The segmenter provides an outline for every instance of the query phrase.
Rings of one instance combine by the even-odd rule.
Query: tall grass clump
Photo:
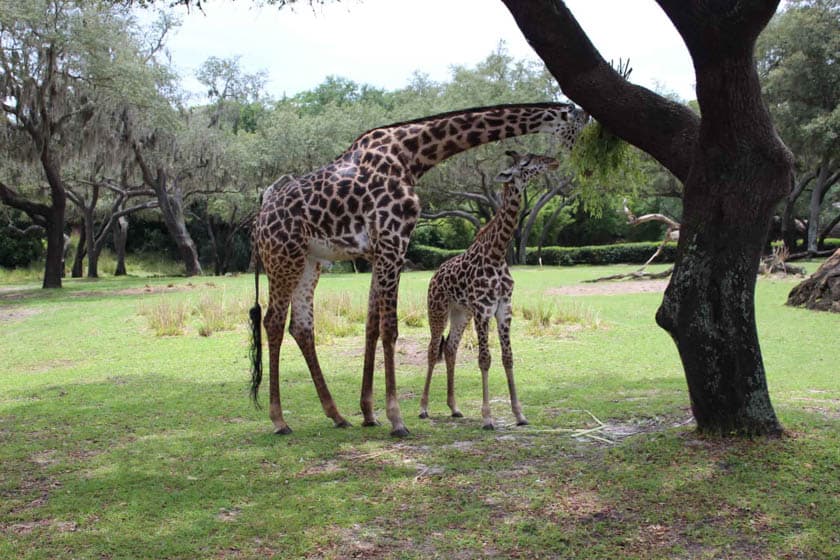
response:
[[[189,316],[189,306],[187,302],[183,301],[172,301],[168,299],[161,299],[153,303],[144,303],[140,305],[138,312],[140,315],[146,317],[150,327],[154,332],[156,336],[175,336],[185,334],[187,319]]]
[[[315,321],[315,334],[316,344],[328,344],[335,338],[340,338],[358,335],[363,331],[366,315],[366,305],[359,299],[354,299],[346,292],[335,293],[330,292],[317,297],[314,305]]]
[[[514,310],[515,315],[520,315],[527,323],[526,329],[528,333],[537,336],[543,336],[560,334],[564,331],[579,329],[594,329],[600,327],[601,321],[597,312],[586,306],[576,301],[558,303],[557,301],[541,299],[523,304]]]
[[[400,300],[398,308],[398,321],[409,327],[418,328],[425,326],[427,319],[427,306],[425,298],[422,293],[414,293]]]
[[[243,298],[235,298],[231,303],[226,296],[224,290],[221,295],[209,294],[203,295],[194,308],[194,313],[199,318],[198,333],[202,336],[209,336],[214,332],[234,330],[243,320],[245,312],[243,308]]]

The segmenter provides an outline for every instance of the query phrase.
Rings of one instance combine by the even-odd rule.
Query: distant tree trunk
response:
[[[782,430],[770,401],[755,323],[754,292],[759,261],[774,206],[789,192],[792,178],[792,157],[775,132],[762,99],[753,56],[755,40],[774,13],[779,0],[705,2],[701,0],[657,0],[686,43],[694,63],[701,120],[688,109],[622,79],[597,52],[561,0],[505,0],[526,37],[556,77],[564,92],[614,133],[651,154],[685,184],[684,211],[675,269],[655,319],[674,339],[685,370],[694,417],[701,432],[725,435],[777,434]]]
[[[819,235],[818,246],[823,246],[826,238],[830,235],[832,231],[840,222],[840,214],[837,214],[826,226]]]
[[[86,208],[84,212],[85,231],[90,233],[86,236],[86,246],[88,263],[87,274],[87,278],[98,278],[98,252],[95,247],[95,225],[94,208],[92,205],[90,208]]]
[[[795,182],[794,186],[786,197],[783,212],[781,219],[781,234],[784,245],[787,247],[789,254],[796,253],[797,241],[800,235],[795,226],[795,203],[809,183],[816,177],[816,173],[812,172],[805,175]]]
[[[74,263],[72,268],[71,275],[74,278],[81,278],[83,275],[83,270],[84,260],[86,253],[86,241],[87,229],[84,223],[79,229],[79,237],[76,248],[76,252],[74,258]]]
[[[522,232],[519,241],[519,247],[517,257],[517,263],[522,265],[526,264],[527,250],[527,241],[543,207],[562,191],[569,183],[569,179],[563,179],[554,185],[547,191],[542,193],[534,205],[530,210],[522,227]]]
[[[819,252],[820,236],[820,228],[819,224],[821,207],[827,193],[840,178],[840,171],[834,170],[831,161],[825,161],[821,166],[816,179],[816,182],[812,191],[809,206],[809,217],[807,235],[807,251],[812,254]]]
[[[811,192],[809,203],[809,214],[807,234],[807,251],[813,254],[819,250],[818,243],[819,231],[820,211],[825,194],[830,186],[829,179],[829,166],[824,162],[819,169],[814,186]]]
[[[186,275],[191,276],[201,275],[202,273],[195,244],[186,227],[183,203],[183,194],[177,181],[170,181],[166,171],[159,167],[154,174],[143,157],[142,149],[137,141],[132,139],[131,144],[145,184],[154,191],[167,231],[178,249],[181,258],[184,263]]]
[[[122,276],[127,274],[125,262],[126,252],[127,237],[129,225],[129,221],[126,217],[122,216],[117,221],[113,228],[113,241],[115,249],[117,262],[116,268],[114,274],[116,276]]]
[[[197,249],[186,226],[183,204],[183,194],[176,181],[171,187],[171,195],[167,186],[167,176],[160,170],[158,171],[159,187],[153,187],[157,194],[159,207],[162,213],[167,230],[178,248],[180,256],[184,264],[186,275],[191,276],[202,275],[202,270],[199,262]]]

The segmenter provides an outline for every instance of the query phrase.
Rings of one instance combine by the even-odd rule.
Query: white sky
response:
[[[194,9],[183,15],[183,25],[167,42],[174,63],[190,92],[203,90],[193,77],[195,70],[210,56],[225,58],[241,55],[241,65],[246,72],[268,71],[268,94],[278,97],[314,88],[330,74],[391,90],[406,86],[415,70],[427,74],[435,81],[449,80],[451,64],[473,66],[488,56],[502,39],[513,58],[537,60],[503,3],[498,0],[344,0],[310,8],[308,0],[299,0],[297,8],[256,7],[249,1],[205,0],[204,14]],[[629,57],[633,72],[630,80],[652,89],[676,94],[685,100],[694,99],[694,76],[690,58],[678,34],[654,0],[566,0],[569,7],[606,60]]]

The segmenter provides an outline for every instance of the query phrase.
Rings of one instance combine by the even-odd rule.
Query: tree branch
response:
[[[0,201],[9,206],[25,212],[33,222],[43,227],[47,226],[47,217],[50,212],[50,207],[44,204],[33,202],[22,197],[17,192],[0,181]]]
[[[468,212],[461,210],[446,210],[433,213],[427,212],[421,212],[421,218],[430,220],[453,217],[461,218],[470,222],[476,229],[480,229],[482,224],[478,218]]]
[[[580,105],[611,132],[650,154],[682,181],[686,181],[699,134],[699,118],[688,108],[625,80],[600,55],[563,1],[555,0],[503,0],[526,38],[558,81],[565,95]]]

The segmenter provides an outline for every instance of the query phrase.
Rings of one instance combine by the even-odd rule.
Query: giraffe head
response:
[[[546,110],[545,122],[543,126],[540,130],[552,134],[565,149],[571,150],[579,134],[589,121],[589,115],[584,109],[580,108],[570,102],[569,104],[558,104]]]
[[[494,180],[498,182],[511,183],[518,186],[523,185],[531,178],[547,171],[557,169],[559,165],[559,161],[553,157],[528,153],[522,154],[512,150],[505,153],[512,158],[512,165],[498,174]]]

